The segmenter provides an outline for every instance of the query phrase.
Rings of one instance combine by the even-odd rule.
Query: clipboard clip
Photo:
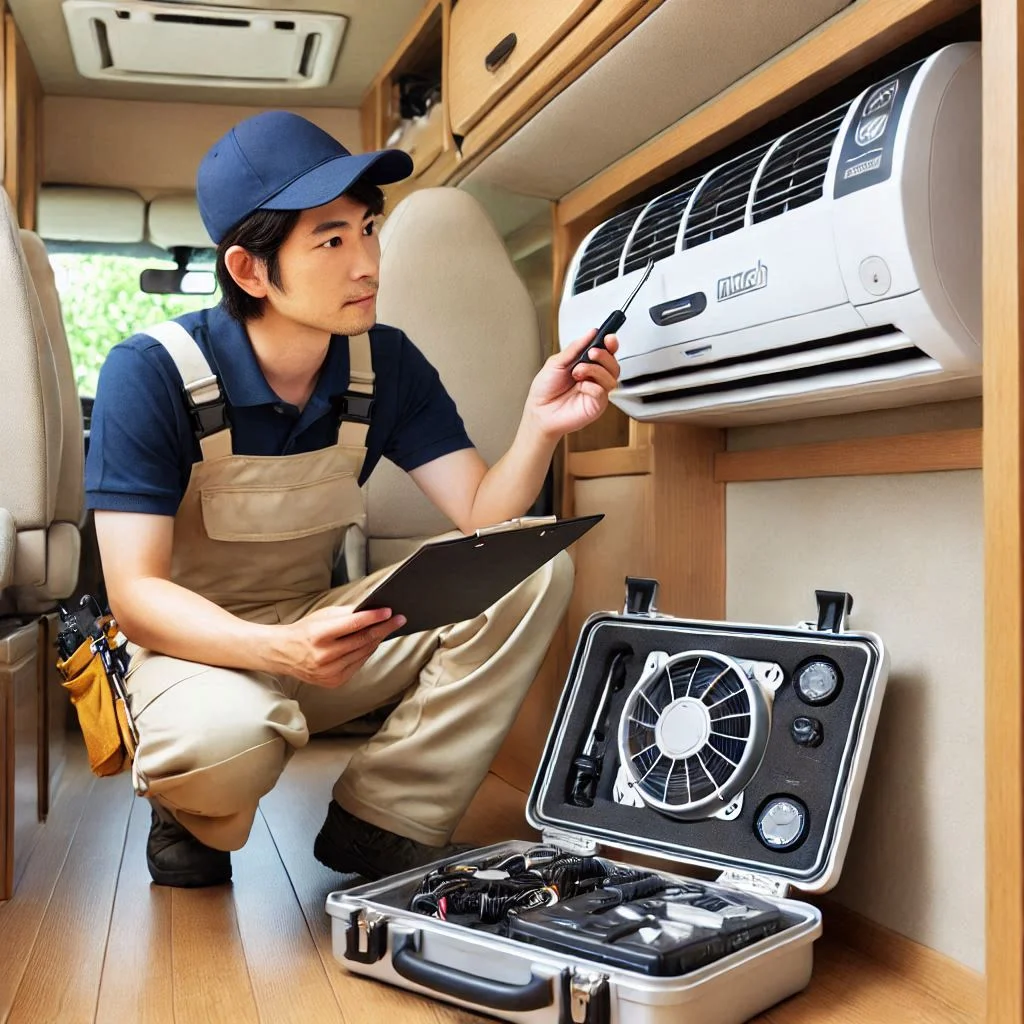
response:
[[[527,516],[514,518],[495,525],[483,527],[474,531],[475,537],[482,537],[487,535],[506,532],[543,525],[555,525],[559,518],[555,515],[548,516]]]

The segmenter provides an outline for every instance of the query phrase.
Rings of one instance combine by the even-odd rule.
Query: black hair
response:
[[[263,300],[252,296],[239,286],[228,271],[225,260],[226,253],[233,246],[240,246],[265,265],[269,282],[280,290],[282,283],[278,257],[280,249],[294,228],[302,211],[298,210],[257,210],[228,232],[217,247],[216,273],[222,294],[221,305],[240,324],[263,316]],[[378,186],[357,180],[343,195],[365,205],[374,217],[382,213],[384,206],[384,194]]]

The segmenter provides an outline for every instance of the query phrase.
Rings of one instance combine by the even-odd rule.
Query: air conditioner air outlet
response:
[[[300,88],[324,86],[329,84],[348,20],[341,15],[212,6],[149,0],[64,0],[63,9],[76,66],[83,77],[106,80],[202,86]]]

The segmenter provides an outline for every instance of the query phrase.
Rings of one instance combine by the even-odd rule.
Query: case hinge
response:
[[[545,828],[542,832],[542,842],[547,845],[562,849],[579,856],[594,856],[599,848],[596,841],[587,837],[553,828]]]
[[[657,613],[656,600],[659,583],[656,579],[626,576],[625,580],[626,588],[626,596],[624,610],[624,614],[653,616]]]
[[[717,881],[721,884],[756,895],[767,896],[777,898],[785,898],[789,891],[789,883],[782,879],[746,871],[729,869],[718,876]]]
[[[568,977],[567,990],[564,994],[561,1024],[611,1024],[611,1006],[610,991],[607,975],[583,972],[574,970]]]
[[[351,914],[348,928],[346,932],[346,944],[345,955],[346,959],[365,964],[372,964],[383,958],[387,950],[387,920],[385,916],[375,911],[361,908]]]

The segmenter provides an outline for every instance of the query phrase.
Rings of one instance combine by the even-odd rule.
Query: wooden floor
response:
[[[14,899],[0,906],[0,1021],[12,1024],[208,1024],[318,1022],[420,1024],[469,1024],[484,1018],[346,974],[333,959],[324,899],[339,878],[312,859],[311,842],[321,823],[341,753],[338,740],[316,740],[293,759],[276,789],[266,798],[247,846],[234,856],[234,885],[198,891],[174,890],[151,885],[143,853],[149,825],[148,803],[133,798],[127,776],[95,781],[77,753],[65,771],[50,814]],[[970,1017],[895,974],[891,968],[827,936],[816,944],[815,976],[809,989],[756,1019],[761,1024],[968,1024]],[[523,820],[524,796],[492,775],[485,782],[459,832],[480,842],[509,838],[508,822],[522,822],[517,837],[535,837]]]

